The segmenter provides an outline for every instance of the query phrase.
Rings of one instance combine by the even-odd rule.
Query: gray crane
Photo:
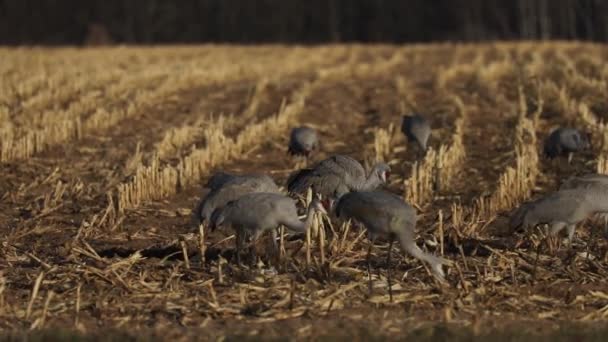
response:
[[[391,167],[384,163],[377,163],[368,174],[360,163],[349,156],[341,155],[335,155],[317,163],[311,168],[304,169],[297,171],[290,176],[287,182],[287,188],[290,193],[303,194],[307,191],[309,187],[316,193],[321,195],[328,200],[335,198],[337,194],[342,194],[351,191],[373,190],[385,183],[390,176]]]
[[[570,245],[573,239],[576,225],[590,216],[599,213],[608,213],[608,192],[606,188],[596,187],[590,188],[580,188],[560,190],[549,194],[534,201],[522,204],[513,214],[509,223],[511,229],[532,227],[543,224],[550,224],[550,234],[557,234],[566,227],[568,237],[568,241]]]
[[[566,128],[562,127],[553,131],[546,139],[544,143],[544,155],[550,159],[553,159],[559,156],[566,155],[568,156],[568,162],[570,163],[572,159],[573,153],[585,150],[590,148],[590,134],[585,134],[574,128]]]
[[[590,173],[584,175],[571,177],[564,181],[560,186],[560,190],[572,189],[589,188],[595,188],[597,187],[605,189],[605,191],[608,191],[608,175],[594,173]],[[604,219],[604,236],[608,236],[608,214],[601,213],[599,216]]]
[[[408,142],[416,142],[420,148],[420,150],[425,152],[427,150],[427,146],[428,140],[431,134],[431,127],[429,122],[426,118],[421,115],[417,114],[403,116],[401,130],[408,140]]]
[[[245,194],[255,192],[261,192],[280,193],[279,189],[270,176],[262,175],[255,175],[237,176],[221,172],[215,174],[208,182],[206,186],[212,189],[199,203],[193,212],[193,220],[196,225],[208,224],[214,211],[215,210],[224,206],[229,202],[237,199]]]
[[[295,201],[291,198],[280,194],[272,193],[250,193],[230,202],[222,209],[213,214],[213,226],[229,226],[236,231],[236,251],[237,263],[241,266],[240,257],[240,252],[243,247],[245,236],[252,236],[252,244],[267,230],[271,230],[273,244],[276,250],[278,249],[276,241],[277,235],[275,228],[281,225],[292,231],[303,233],[307,231],[312,223],[314,213],[318,211],[325,213],[324,209],[320,202],[318,197],[313,198],[307,209],[307,214],[304,221],[300,221],[297,211]]]
[[[263,174],[256,174],[238,175],[220,171],[211,176],[207,182],[205,187],[213,191],[225,185],[230,184],[249,185],[257,187],[259,192],[276,192],[280,191],[273,179],[267,175]]]
[[[317,149],[319,143],[318,138],[317,132],[312,128],[305,126],[301,126],[292,129],[288,148],[288,153],[292,155],[302,155],[308,158],[313,150]]]
[[[571,177],[567,179],[561,184],[559,188],[560,190],[581,188],[585,188],[599,186],[608,187],[608,175],[593,173],[583,175]]]
[[[382,235],[388,237],[389,243],[387,262],[389,293],[392,301],[390,262],[392,244],[395,238],[399,239],[402,249],[416,258],[429,264],[434,275],[441,280],[445,280],[442,265],[450,264],[447,260],[424,252],[415,243],[416,210],[396,195],[385,191],[355,191],[343,195],[336,203],[335,211],[337,216],[342,219],[352,219],[364,225],[367,229],[370,242],[366,258],[371,289],[371,269],[370,261],[371,249],[377,237]]]

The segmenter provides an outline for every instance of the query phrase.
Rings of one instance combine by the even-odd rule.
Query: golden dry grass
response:
[[[329,321],[343,319],[349,328],[365,323],[391,336],[436,320],[474,328],[475,332],[526,320],[526,324],[557,325],[562,321],[593,322],[607,319],[608,244],[598,236],[599,225],[589,221],[577,233],[588,245],[551,253],[543,247],[541,231],[518,233],[507,231],[508,212],[525,200],[555,188],[559,179],[582,172],[607,172],[606,86],[606,47],[589,43],[530,43],[414,45],[410,46],[232,47],[219,46],[76,49],[0,49],[0,160],[2,164],[0,227],[0,330],[63,328],[92,332],[104,327],[134,332],[147,329],[172,337],[183,327],[207,330],[209,338],[278,330],[272,323],[284,320],[285,333],[304,338],[324,335],[323,328],[338,329]],[[402,254],[392,262],[394,301],[388,302],[384,243],[375,247],[373,255],[373,294],[368,293],[365,254],[368,246],[364,231],[352,223],[316,218],[313,230],[303,239],[281,234],[281,260],[278,274],[241,271],[232,261],[234,238],[231,231],[201,232],[190,224],[190,211],[203,193],[200,186],[214,170],[269,173],[281,184],[300,162],[285,154],[290,127],[305,123],[319,130],[323,145],[315,160],[337,153],[389,162],[395,172],[387,189],[402,195],[419,210],[418,244],[455,262],[448,272],[448,286],[438,285],[420,262]],[[559,125],[575,125],[593,133],[593,151],[577,155],[570,166],[541,158],[542,140]],[[419,161],[400,133],[401,115],[413,110],[428,114],[432,123],[431,149]],[[265,261],[272,260],[268,239],[257,245]]]

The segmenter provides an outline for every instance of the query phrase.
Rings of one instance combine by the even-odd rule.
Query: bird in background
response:
[[[582,132],[574,128],[560,127],[551,132],[551,134],[545,139],[543,152],[546,157],[550,159],[553,159],[560,156],[568,156],[568,163],[570,164],[574,153],[583,151],[591,148],[590,134]]]
[[[319,139],[316,130],[310,127],[306,126],[301,126],[292,129],[290,136],[288,148],[288,153],[291,155],[297,155],[304,156],[308,159],[311,153],[317,149],[319,144]]]
[[[419,114],[404,115],[402,119],[401,131],[406,137],[409,143],[413,143],[415,142],[418,146],[420,151],[424,154],[426,153],[428,147],[427,144],[432,131],[431,126],[428,120],[423,116]]]

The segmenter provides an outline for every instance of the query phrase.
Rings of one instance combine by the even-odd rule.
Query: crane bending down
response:
[[[291,130],[290,139],[288,147],[288,153],[292,155],[303,155],[307,158],[310,156],[311,152],[318,148],[318,135],[314,129],[306,126],[300,126]]]
[[[542,224],[550,224],[550,234],[557,234],[566,227],[568,237],[568,241],[571,245],[574,235],[576,225],[590,216],[599,213],[608,213],[608,192],[606,188],[600,187],[590,187],[584,188],[565,189],[549,194],[534,201],[522,204],[513,214],[509,223],[511,229],[533,227]]]
[[[275,228],[281,225],[292,231],[303,233],[307,231],[312,223],[314,213],[318,211],[326,213],[318,198],[313,199],[307,209],[307,215],[304,221],[299,220],[295,201],[291,198],[277,193],[249,193],[227,204],[224,208],[217,211],[212,215],[214,226],[229,226],[236,231],[236,252],[237,262],[240,267],[240,252],[243,247],[246,236],[252,236],[252,245],[266,231],[271,230],[273,245],[276,251],[278,247],[276,242],[277,234]],[[255,252],[253,258],[255,262]]]
[[[559,190],[573,189],[580,188],[588,188],[597,186],[604,187],[608,188],[608,175],[602,174],[593,173],[589,173],[584,175],[571,177],[567,179],[560,185]]]
[[[386,182],[390,175],[391,167],[384,163],[377,163],[368,174],[362,165],[357,161],[349,156],[341,155],[335,155],[319,162],[311,168],[303,169],[292,174],[287,181],[287,188],[290,193],[301,194],[305,194],[308,188],[312,188],[313,192],[321,195],[326,199],[330,199],[335,198],[335,195],[352,191],[374,190]],[[333,207],[330,203],[328,207]]]
[[[279,189],[272,179],[266,175],[233,175],[223,172],[219,172],[210,178],[206,186],[212,190],[199,202],[193,213],[193,220],[196,225],[204,224],[208,224],[214,211],[224,206],[229,202],[237,199],[243,195],[254,192],[261,192],[280,193]]]
[[[387,267],[389,287],[389,294],[392,300],[390,261],[392,244],[395,237],[399,239],[402,249],[416,258],[429,264],[434,275],[441,280],[445,280],[442,266],[451,263],[447,260],[424,252],[416,245],[414,237],[416,222],[416,210],[406,203],[399,197],[391,193],[383,191],[365,191],[361,192],[352,192],[345,194],[337,201],[335,210],[338,217],[345,219],[353,219],[363,224],[367,229],[370,242],[367,254],[367,261],[370,284],[371,287],[370,256],[372,246],[378,236],[383,235],[389,238],[389,248],[387,258]]]
[[[418,114],[409,115],[403,116],[402,121],[401,129],[402,133],[406,136],[409,142],[416,142],[420,148],[421,151],[427,151],[427,146],[428,140],[431,134],[431,127],[429,122],[426,118]]]
[[[544,153],[546,157],[552,159],[561,155],[568,155],[568,162],[571,162],[573,153],[581,151],[590,148],[590,141],[589,134],[585,134],[574,128],[562,128],[555,129],[547,138],[544,144]]]
[[[597,187],[602,188],[608,191],[608,175],[595,173],[590,173],[584,175],[571,177],[564,181],[560,186],[559,190],[574,189],[582,189],[595,188]],[[608,237],[608,213],[600,213],[599,215],[604,221],[604,235]]]
[[[275,192],[280,190],[272,178],[264,174],[254,174],[238,175],[220,171],[211,176],[207,182],[205,187],[213,191],[226,185],[233,184],[252,186],[262,191]]]

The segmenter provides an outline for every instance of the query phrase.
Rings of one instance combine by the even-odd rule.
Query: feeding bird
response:
[[[326,199],[332,199],[338,193],[344,193],[351,191],[373,190],[386,183],[391,171],[390,166],[384,163],[378,163],[367,173],[362,165],[357,161],[349,156],[341,155],[335,155],[317,163],[311,168],[304,169],[297,171],[290,176],[287,182],[287,188],[290,193],[305,194],[309,187],[312,188],[313,192],[321,195]]]
[[[550,233],[554,235],[566,228],[568,236],[568,241],[571,245],[574,235],[576,225],[590,216],[599,213],[608,213],[608,191],[604,188],[599,188],[585,188],[565,189],[554,192],[538,199],[521,205],[513,214],[510,220],[509,225],[511,229],[533,227],[543,224],[550,224]]]
[[[434,275],[441,280],[445,280],[442,265],[449,264],[447,260],[422,251],[415,243],[416,210],[396,195],[385,191],[356,191],[345,194],[338,199],[335,210],[337,217],[344,219],[352,219],[366,226],[370,242],[367,254],[368,271],[371,284],[370,261],[371,248],[378,236],[387,236],[389,240],[389,246],[387,260],[389,291],[391,291],[390,255],[394,238],[399,239],[402,249],[416,258],[429,264]],[[391,299],[393,292],[389,292]]]
[[[271,230],[273,244],[276,250],[278,249],[276,241],[277,235],[275,228],[281,225],[285,226],[289,230],[302,233],[307,231],[312,223],[314,212],[326,212],[317,197],[313,198],[307,209],[307,214],[304,221],[300,221],[297,211],[295,201],[291,198],[280,194],[272,193],[250,193],[230,202],[222,209],[213,215],[213,226],[229,226],[236,231],[236,250],[237,262],[240,266],[240,252],[243,247],[245,236],[252,236],[252,244],[266,231]]]
[[[608,192],[608,175],[602,174],[593,173],[589,173],[584,175],[571,177],[564,181],[560,186],[559,190],[586,188],[593,188],[598,187],[603,188]],[[604,235],[608,237],[608,214],[601,214],[599,215],[604,221]]]
[[[303,155],[307,158],[309,157],[310,153],[318,147],[318,136],[316,131],[312,128],[305,126],[301,126],[292,129],[288,148],[288,153],[292,155]]]
[[[608,187],[608,175],[594,173],[590,173],[584,175],[571,177],[567,179],[561,184],[559,188],[560,190],[580,188],[586,188],[590,187],[601,186]]]
[[[237,175],[221,171],[214,174],[206,183],[205,187],[213,191],[225,185],[230,184],[249,185],[257,187],[260,192],[276,192],[280,191],[273,179],[267,175],[263,174],[255,174]]]
[[[206,186],[212,190],[199,202],[193,213],[193,220],[197,225],[204,224],[208,224],[214,211],[215,210],[224,206],[229,202],[237,199],[243,195],[254,192],[261,192],[280,193],[279,189],[270,176],[262,175],[252,175],[238,176],[220,172],[211,177]]]
[[[422,151],[427,151],[427,146],[428,140],[431,134],[431,128],[430,124],[428,120],[422,116],[418,114],[409,115],[403,116],[401,130],[408,140],[408,142],[416,142]]]
[[[568,156],[568,161],[570,164],[573,153],[585,150],[590,148],[590,134],[584,134],[578,130],[573,128],[562,128],[555,129],[546,139],[544,145],[544,153],[547,158],[553,159],[559,156],[566,155]]]

